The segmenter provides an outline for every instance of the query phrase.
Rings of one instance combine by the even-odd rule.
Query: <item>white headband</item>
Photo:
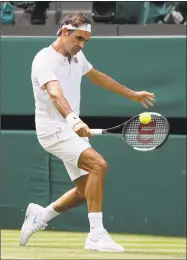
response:
[[[91,33],[91,24],[85,24],[81,25],[78,27],[73,26],[70,24],[66,25],[63,25],[61,29],[68,28],[66,29],[75,30],[79,30],[86,31],[90,33]]]

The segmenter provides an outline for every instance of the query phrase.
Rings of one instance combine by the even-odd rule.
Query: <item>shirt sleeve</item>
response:
[[[93,67],[92,64],[90,64],[83,53],[83,51],[81,57],[82,55],[82,68],[83,72],[82,70],[82,75],[84,75],[90,71]]]
[[[40,86],[41,87],[46,84],[46,83],[54,80],[58,80],[54,69],[50,62],[40,61],[36,61],[33,65],[33,67],[34,75],[38,82]]]

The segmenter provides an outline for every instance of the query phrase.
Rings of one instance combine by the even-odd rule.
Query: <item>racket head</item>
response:
[[[168,120],[162,115],[158,113],[152,112],[148,112],[151,116],[151,122],[148,124],[142,124],[139,119],[139,115],[136,116],[130,119],[124,126],[122,133],[122,139],[130,146],[134,149],[140,151],[149,151],[157,149],[161,147],[167,140],[169,135],[170,127]]]

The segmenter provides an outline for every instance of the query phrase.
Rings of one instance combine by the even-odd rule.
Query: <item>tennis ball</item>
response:
[[[139,116],[139,119],[142,124],[149,124],[151,121],[151,115],[149,113],[145,112],[143,114],[142,112]]]

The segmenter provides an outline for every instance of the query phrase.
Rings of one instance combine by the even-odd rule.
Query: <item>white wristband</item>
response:
[[[74,127],[77,123],[83,121],[73,112],[72,112],[67,115],[66,120],[71,127],[74,128]]]

